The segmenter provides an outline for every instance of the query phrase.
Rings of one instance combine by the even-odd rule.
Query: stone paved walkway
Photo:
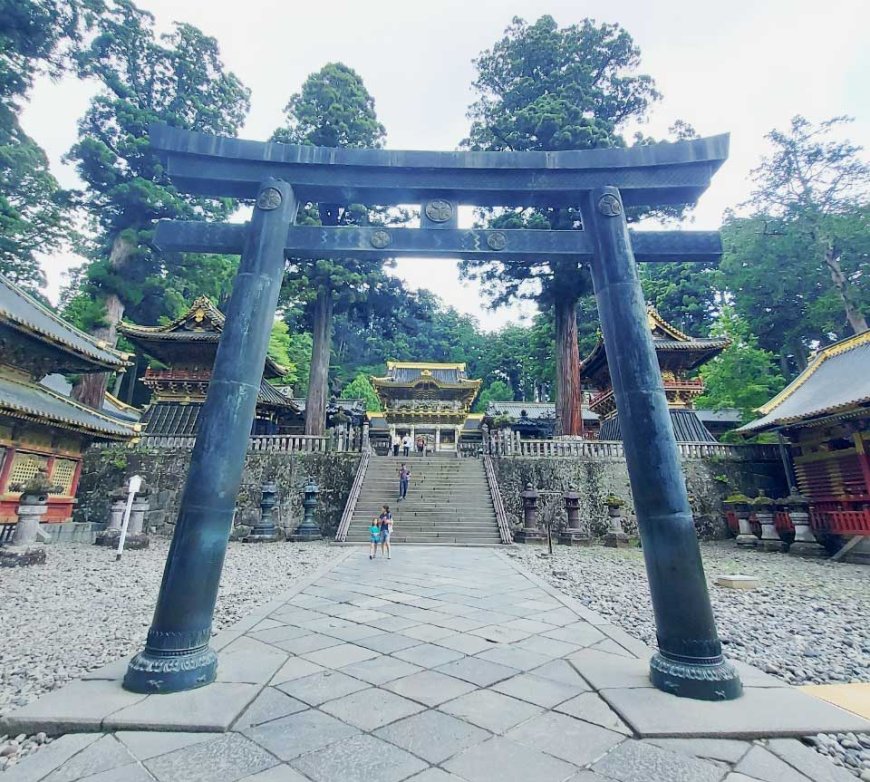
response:
[[[41,730],[66,734],[1,776],[3,782],[298,782],[490,781],[667,782],[849,782],[855,779],[791,737],[823,731],[867,730],[870,724],[855,715],[801,692],[746,666],[740,666],[747,689],[744,698],[730,703],[699,703],[660,693],[649,686],[646,674],[649,648],[516,567],[504,553],[492,549],[398,548],[393,559],[372,561],[358,548],[310,583],[219,637],[219,682],[191,693],[142,697],[122,691],[119,682],[125,664],[118,663],[12,714],[0,731]]]

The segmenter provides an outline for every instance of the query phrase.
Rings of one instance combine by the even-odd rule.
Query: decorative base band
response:
[[[308,542],[318,540],[322,540],[323,537],[320,529],[316,528],[308,529],[300,527],[287,539],[294,542]]]
[[[546,543],[546,534],[540,530],[528,529],[524,528],[514,534],[514,542],[526,544],[541,544]]]
[[[590,536],[584,532],[578,531],[567,530],[560,533],[558,541],[559,545],[576,546],[581,546],[588,547],[592,545],[592,540]]]
[[[655,687],[663,691],[677,696],[700,700],[732,700],[740,697],[743,693],[743,687],[736,670],[731,663],[719,657],[718,662],[708,663],[679,661],[671,660],[658,651],[650,660],[650,680]]]
[[[207,685],[215,680],[217,669],[217,655],[211,647],[206,646],[181,654],[165,655],[146,649],[135,656],[129,664],[123,682],[123,688],[131,692],[153,694],[162,694],[190,690]]]
[[[279,540],[279,535],[277,529],[273,528],[272,530],[258,530],[255,528],[246,536],[242,540],[244,543],[250,543],[275,542]]]

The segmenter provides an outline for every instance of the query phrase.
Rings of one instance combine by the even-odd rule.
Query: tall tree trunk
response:
[[[556,375],[556,435],[582,435],[582,426],[580,368],[576,315],[577,301],[576,297],[557,297],[555,304],[555,334],[556,348],[555,353]]]
[[[833,242],[828,241],[825,248],[825,263],[830,272],[833,283],[843,303],[846,316],[850,326],[856,335],[868,330],[867,320],[862,314],[854,300],[849,280],[843,272],[840,263],[839,255],[834,246]]]
[[[311,365],[305,413],[305,435],[324,435],[326,421],[326,409],[328,389],[328,373],[330,360],[333,302],[330,290],[323,288],[318,293],[314,309],[313,336]]]
[[[72,390],[72,397],[82,403],[101,410],[109,378],[109,373],[91,373],[81,375]],[[117,327],[123,317],[125,309],[124,304],[116,293],[109,293],[105,300],[105,316],[103,325],[91,331],[92,336],[113,348],[117,341]],[[137,248],[120,234],[114,238],[109,259],[110,266],[114,269],[122,268]]]

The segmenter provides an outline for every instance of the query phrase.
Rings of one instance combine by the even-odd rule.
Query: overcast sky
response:
[[[618,22],[628,30],[642,50],[642,71],[653,76],[663,97],[642,129],[647,135],[664,136],[675,118],[685,119],[703,135],[731,132],[731,156],[696,209],[693,228],[718,228],[724,210],[745,200],[749,191],[748,174],[767,150],[763,135],[800,112],[816,122],[842,113],[856,117],[848,135],[859,144],[870,139],[870,46],[870,2],[863,0],[729,0],[624,0],[607,4],[582,0],[436,0],[371,0],[366,3],[343,0],[317,3],[283,0],[138,0],[138,4],[152,12],[160,29],[169,30],[174,21],[190,22],[218,40],[225,64],[252,90],[252,107],[241,137],[265,140],[282,121],[282,108],[308,75],[330,61],[344,61],[362,76],[388,133],[388,148],[453,150],[467,131],[466,107],[472,102],[473,58],[497,41],[515,14],[531,21],[549,13],[563,26],[590,16],[601,22]],[[59,160],[75,141],[76,125],[96,87],[69,78],[55,84],[46,79],[38,83],[22,118],[25,129],[48,151],[54,173],[65,187],[78,184],[74,171]],[[459,310],[476,315],[485,328],[494,328],[524,316],[521,308],[485,312],[478,287],[460,282],[454,261],[404,259],[396,272],[413,287],[428,287]],[[77,260],[68,255],[45,259],[52,299],[56,296],[64,271]]]

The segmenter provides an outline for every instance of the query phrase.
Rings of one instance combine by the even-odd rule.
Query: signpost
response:
[[[140,491],[142,484],[142,477],[138,475],[132,475],[129,481],[128,488],[128,494],[125,507],[116,555],[116,561],[120,561],[124,547],[132,509],[133,502],[136,494]]]

